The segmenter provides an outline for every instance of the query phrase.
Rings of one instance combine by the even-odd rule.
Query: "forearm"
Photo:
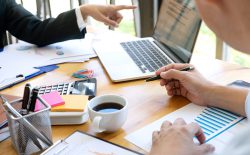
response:
[[[41,21],[21,6],[16,4],[14,1],[10,0],[7,4],[5,15],[7,17],[5,22],[6,24],[6,28],[8,31],[19,39],[42,46],[57,42],[63,41],[71,39],[78,39],[84,37],[84,33],[81,33],[77,24],[75,9],[61,14],[56,18],[52,18],[42,21]]]
[[[246,99],[248,92],[248,90],[247,89],[239,88],[224,86],[220,86],[216,85],[211,87],[207,96],[207,102],[208,106],[213,106],[225,109],[236,113],[241,115],[246,116],[245,105]]]

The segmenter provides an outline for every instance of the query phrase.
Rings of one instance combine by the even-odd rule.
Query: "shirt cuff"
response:
[[[249,90],[247,97],[246,96],[245,106],[245,110],[248,120],[250,119],[250,92]]]
[[[80,8],[79,7],[75,9],[76,17],[78,26],[80,31],[81,31],[85,28],[87,24],[83,19]]]

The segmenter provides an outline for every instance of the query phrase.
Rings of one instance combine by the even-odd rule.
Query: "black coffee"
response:
[[[106,113],[115,112],[123,108],[123,105],[117,103],[111,102],[106,102],[101,104],[100,104],[94,107],[93,110],[97,112]]]

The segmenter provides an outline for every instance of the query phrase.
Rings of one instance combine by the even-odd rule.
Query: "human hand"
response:
[[[137,6],[123,5],[99,5],[91,4],[88,4],[80,6],[80,9],[84,19],[86,19],[88,15],[89,16],[93,17],[94,19],[104,23],[104,24],[115,27],[118,27],[119,24],[123,18],[123,17],[118,11],[126,9],[135,9],[136,7]]]
[[[209,144],[204,144],[205,140],[205,136],[202,130],[199,126],[198,124],[194,123],[187,124],[184,120],[179,118],[174,121],[173,125],[170,121],[165,121],[162,125],[160,131],[155,131],[153,132],[152,143],[152,147],[150,152],[149,155],[202,155],[210,153],[214,151],[215,150],[214,146],[213,146]],[[195,136],[198,140],[200,144],[195,144],[193,140]]]
[[[212,96],[208,94],[211,94],[212,88],[215,84],[205,79],[197,70],[187,71],[179,71],[179,70],[188,66],[193,66],[189,64],[171,64],[160,68],[157,72],[156,70],[156,75],[160,75],[161,77],[160,85],[165,87],[167,91],[168,95],[172,96],[176,95],[180,95],[185,97],[191,101],[192,102],[199,105],[205,106],[209,104],[210,97],[212,97]]]

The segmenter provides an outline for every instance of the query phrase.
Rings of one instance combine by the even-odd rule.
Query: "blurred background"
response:
[[[120,4],[131,5],[133,4],[138,6],[138,9],[134,12],[130,10],[121,11],[124,17],[124,18],[119,27],[115,31],[127,33],[134,36],[143,37],[151,36],[153,31],[154,25],[157,20],[157,16],[161,2],[161,0],[17,0],[17,3],[21,4],[28,10],[43,20],[50,17],[55,17],[62,12],[72,9],[79,6],[81,4],[87,3],[104,4]],[[227,45],[216,37],[214,33],[203,23],[202,24],[194,50],[195,54],[212,58],[215,58],[242,65],[243,66],[250,67],[250,56],[242,53],[234,49]],[[95,22],[93,19],[89,19],[89,24],[99,28],[109,28],[101,23]]]

